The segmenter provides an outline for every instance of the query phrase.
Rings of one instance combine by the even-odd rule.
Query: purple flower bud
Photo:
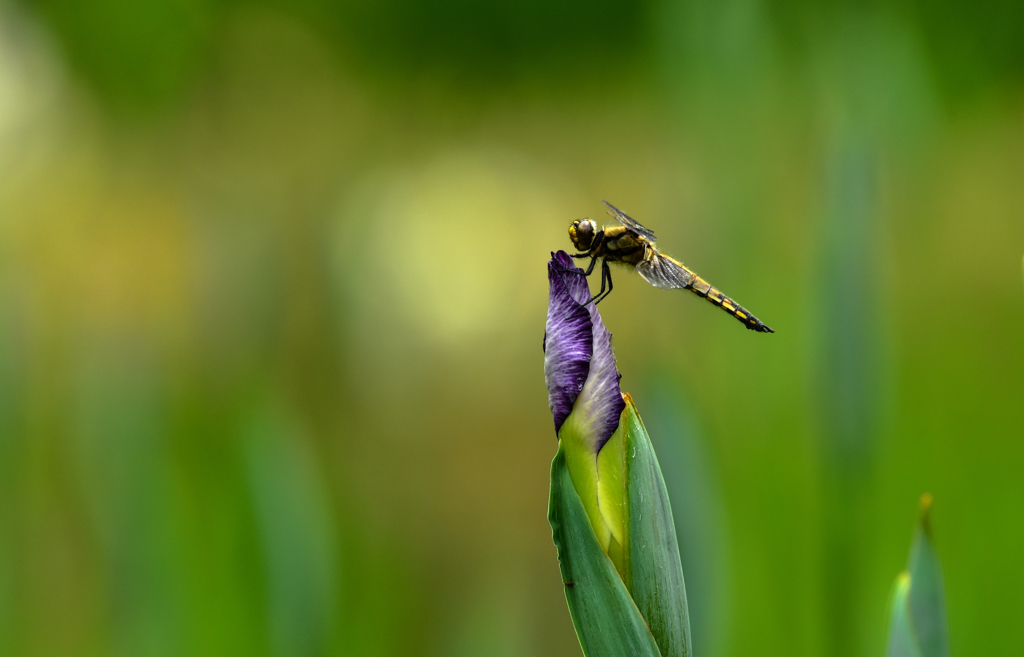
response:
[[[595,304],[582,305],[591,298],[583,270],[575,266],[568,253],[560,251],[553,254],[548,266],[550,293],[545,339],[545,373],[551,409],[557,435],[571,413],[578,436],[597,454],[615,431],[625,406],[619,385],[620,376],[611,347],[611,335],[604,326]]]

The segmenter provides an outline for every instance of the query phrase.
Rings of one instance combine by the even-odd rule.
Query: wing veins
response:
[[[652,242],[656,241],[655,233],[624,213],[620,210],[606,201],[602,199],[602,201],[610,211],[610,215],[622,224],[634,231],[645,238]]]
[[[684,289],[689,288],[695,278],[695,274],[670,257],[662,255],[652,248],[652,250],[645,259],[636,266],[636,270],[641,277],[655,287],[663,289]]]

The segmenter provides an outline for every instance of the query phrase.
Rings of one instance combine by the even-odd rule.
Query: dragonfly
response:
[[[606,201],[602,200],[609,212],[621,225],[598,229],[596,223],[589,218],[575,221],[569,227],[569,237],[579,253],[571,254],[573,258],[591,258],[589,266],[583,275],[590,277],[599,258],[602,262],[600,291],[587,302],[597,304],[609,295],[613,289],[610,262],[634,268],[641,277],[653,286],[663,289],[685,289],[721,308],[741,322],[748,329],[764,333],[775,332],[751,313],[686,267],[680,262],[658,251],[654,245],[656,238],[653,232]]]

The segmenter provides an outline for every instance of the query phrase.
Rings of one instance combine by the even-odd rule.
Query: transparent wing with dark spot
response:
[[[647,258],[636,266],[637,271],[649,284],[662,289],[684,289],[689,287],[695,278],[695,274],[686,268],[680,263],[651,249]]]
[[[656,241],[656,237],[652,231],[627,215],[623,212],[606,201],[602,199],[602,201],[610,210],[613,217],[625,226],[652,242]]]

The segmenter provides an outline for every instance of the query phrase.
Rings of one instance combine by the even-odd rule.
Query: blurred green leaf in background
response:
[[[920,519],[915,532],[907,569],[898,576],[893,593],[890,620],[889,657],[950,657],[944,586],[941,569],[933,544],[930,518],[932,499],[928,493],[921,497]]]
[[[875,4],[786,0],[541,2],[154,0],[17,0],[0,4],[0,654],[15,656],[181,654],[539,657],[578,654],[545,514],[551,447],[536,328],[544,315],[542,267],[574,218],[604,216],[598,198],[612,199],[655,231],[663,248],[778,330],[762,342],[705,304],[622,275],[601,307],[642,408],[676,512],[699,656],[868,657],[884,644],[888,608],[880,595],[905,560],[906,514],[892,502],[930,490],[942,503],[942,550],[953,655],[1013,654],[1024,641],[1024,528],[1013,522],[1024,499],[1024,307],[1020,267],[1024,229],[1024,25],[1017,0]]]

